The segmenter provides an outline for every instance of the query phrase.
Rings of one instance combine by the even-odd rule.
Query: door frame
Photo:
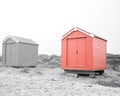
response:
[[[71,39],[86,38],[86,41],[88,36],[76,36],[74,37],[67,37],[66,40],[66,66],[69,67],[68,64],[69,66],[68,61],[68,40]],[[87,60],[87,49],[86,51],[86,60]],[[87,46],[87,41],[86,43],[86,48]],[[87,65],[87,61],[86,61],[86,65]],[[76,65],[75,67],[77,67]],[[86,66],[86,67],[87,67],[88,66]],[[83,67],[82,66],[82,68],[83,68]]]

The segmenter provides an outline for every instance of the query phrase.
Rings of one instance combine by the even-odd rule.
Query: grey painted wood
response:
[[[38,53],[38,44],[34,43],[34,40],[32,43],[32,40],[28,39],[25,38],[25,40],[23,40],[24,38],[22,38],[22,41],[20,36],[19,38],[17,37],[13,37],[13,36],[8,38],[4,38],[6,39],[3,41],[2,49],[2,53],[3,59],[2,61],[4,66],[35,66],[37,65]],[[19,41],[20,39],[21,41]]]

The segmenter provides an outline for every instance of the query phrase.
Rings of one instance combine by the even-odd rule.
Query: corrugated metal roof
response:
[[[75,27],[73,28],[64,35],[63,35],[62,39],[63,39],[74,31],[79,31],[91,37],[95,37],[106,41],[108,41],[92,33],[90,33],[80,28],[76,27]]]
[[[37,43],[30,39],[21,37],[13,36],[10,36],[6,37],[3,41],[4,44],[8,39],[12,38],[10,39],[13,39],[15,42],[20,43],[18,42],[22,43],[26,43],[30,44],[39,45]]]

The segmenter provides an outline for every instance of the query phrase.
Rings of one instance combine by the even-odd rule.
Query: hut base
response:
[[[88,71],[84,70],[63,70],[68,73],[72,73],[77,74],[77,78],[81,75],[88,75],[92,78],[96,77],[94,76],[97,75],[103,75],[104,71],[104,70],[93,71],[89,71],[88,69]]]

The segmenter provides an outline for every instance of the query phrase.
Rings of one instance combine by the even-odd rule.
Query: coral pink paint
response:
[[[67,70],[81,70],[92,71],[105,70],[107,66],[106,61],[106,40],[102,38],[90,33],[83,30],[77,27],[78,28],[74,28],[67,33],[63,36],[62,40],[61,44],[62,42],[62,63],[61,65],[62,69]]]

